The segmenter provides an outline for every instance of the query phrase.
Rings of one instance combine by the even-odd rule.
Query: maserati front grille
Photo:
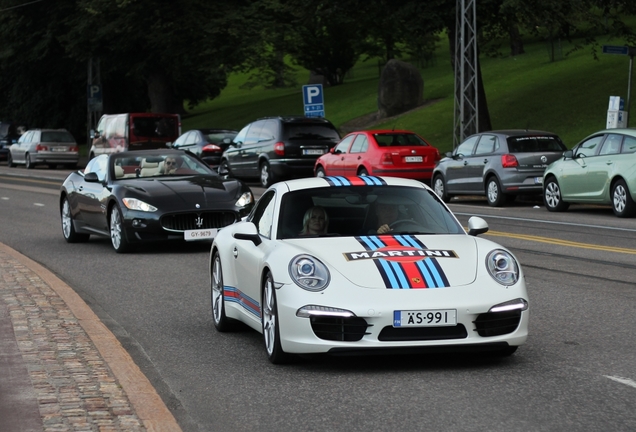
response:
[[[163,216],[160,221],[163,228],[169,231],[173,231],[180,232],[188,230],[220,228],[230,225],[237,221],[238,216],[235,212],[227,211],[211,211],[207,212],[193,212],[172,214]]]

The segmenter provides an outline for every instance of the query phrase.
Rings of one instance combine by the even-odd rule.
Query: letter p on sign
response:
[[[303,90],[304,104],[307,105],[319,104],[323,104],[323,91],[321,83],[316,85],[307,85],[303,86]]]

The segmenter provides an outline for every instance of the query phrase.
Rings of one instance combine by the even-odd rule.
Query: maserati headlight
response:
[[[145,202],[135,198],[123,198],[122,200],[124,204],[127,208],[131,210],[135,210],[145,212],[154,212],[158,210],[157,208]]]
[[[252,203],[254,199],[252,193],[248,191],[248,192],[243,193],[237,201],[235,205],[238,207],[244,207]]]
[[[330,279],[330,274],[326,266],[316,258],[308,255],[298,255],[292,259],[289,265],[289,272],[292,279],[298,286],[309,291],[319,291],[323,290],[328,286]]]
[[[519,267],[516,261],[511,254],[503,250],[493,250],[488,255],[486,259],[486,265],[491,276],[499,283],[506,286],[514,285],[519,279]]]

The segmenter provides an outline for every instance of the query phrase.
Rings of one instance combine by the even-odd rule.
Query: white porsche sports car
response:
[[[521,267],[512,253],[496,243],[476,236],[488,230],[487,222],[477,217],[470,218],[467,233],[449,209],[430,188],[415,180],[366,176],[309,178],[282,182],[272,185],[262,196],[246,219],[219,231],[211,246],[210,275],[213,322],[219,331],[227,331],[236,319],[262,333],[268,358],[273,363],[283,363],[293,354],[352,354],[430,351],[435,352],[471,350],[510,355],[527,340],[528,328],[528,297]]]

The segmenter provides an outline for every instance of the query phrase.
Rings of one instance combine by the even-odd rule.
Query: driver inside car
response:
[[[398,220],[399,214],[398,206],[394,204],[386,203],[380,201],[375,204],[375,211],[377,222],[378,227],[376,231],[377,234],[384,234],[393,230],[389,225]]]

